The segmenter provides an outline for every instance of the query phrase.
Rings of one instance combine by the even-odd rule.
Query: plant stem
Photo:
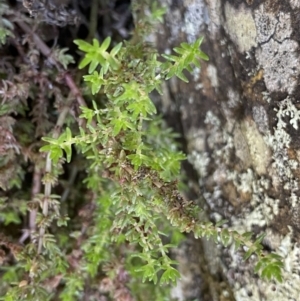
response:
[[[89,33],[87,39],[88,42],[91,42],[93,38],[95,38],[97,30],[98,20],[98,12],[99,0],[92,0],[90,15],[89,29]]]
[[[42,208],[42,212],[45,219],[48,215],[49,201],[51,194],[51,182],[47,181],[45,182],[44,193],[44,199]],[[69,107],[64,107],[64,108],[60,114],[55,127],[54,132],[52,136],[56,140],[59,136],[60,132],[65,120],[67,114],[69,110]],[[45,232],[45,227],[41,226],[39,234],[38,249],[38,253],[39,255],[42,251],[43,243],[43,239]],[[50,174],[51,174],[52,168],[52,161],[50,157],[51,152],[48,152],[46,160],[45,175]]]

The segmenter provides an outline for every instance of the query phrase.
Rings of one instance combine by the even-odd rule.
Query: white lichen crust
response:
[[[213,191],[202,193],[209,207],[213,212],[217,212],[219,207],[227,206],[224,194],[224,186],[229,185],[235,190],[236,199],[233,206],[241,206],[240,214],[230,216],[231,228],[240,232],[253,231],[254,227],[265,229],[268,234],[264,243],[284,258],[284,267],[283,276],[285,280],[282,284],[263,281],[253,276],[254,256],[247,264],[242,260],[242,255],[230,249],[229,256],[231,256],[230,264],[224,270],[234,289],[234,294],[237,301],[278,300],[296,300],[300,294],[300,268],[297,263],[300,255],[299,244],[292,243],[292,227],[288,227],[290,232],[286,234],[277,234],[270,228],[280,214],[280,204],[282,200],[269,195],[269,190],[282,188],[291,196],[285,200],[293,215],[293,209],[299,222],[299,198],[295,193],[298,189],[297,180],[293,172],[298,168],[297,160],[289,158],[288,152],[292,138],[288,132],[288,124],[297,130],[300,119],[300,112],[293,103],[292,99],[288,97],[277,104],[276,111],[276,123],[273,131],[267,130],[268,124],[264,109],[260,107],[256,107],[253,112],[255,122],[245,121],[240,127],[236,126],[234,131],[240,131],[239,142],[243,136],[245,145],[236,143],[230,134],[228,126],[224,126],[215,114],[210,111],[206,113],[205,123],[209,126],[205,132],[205,140],[210,142],[210,153],[205,151],[204,144],[201,150],[194,150],[188,158],[198,172],[201,179],[198,183],[202,186],[206,184],[205,178],[209,177],[207,167],[215,163],[215,168],[213,174]],[[251,160],[251,164],[243,163],[244,157],[239,158],[244,170],[238,171],[230,168],[230,161],[228,157],[232,151],[237,152],[237,147],[249,148],[247,161]],[[290,221],[292,225],[293,216]]]
[[[285,92],[292,93],[296,86],[297,82],[297,76],[300,70],[299,63],[299,58],[297,53],[298,47],[298,42],[291,40],[286,40],[282,43],[279,42],[273,39],[271,39],[268,43],[260,45],[261,47],[257,49],[256,54],[257,61],[264,70],[264,78],[267,89],[272,92],[280,91]]]

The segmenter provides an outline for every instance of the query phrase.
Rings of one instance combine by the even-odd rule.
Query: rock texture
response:
[[[176,289],[181,291],[180,300],[201,300],[274,301],[299,301],[300,291],[300,218],[299,187],[300,137],[299,133],[300,109],[300,50],[299,46],[300,32],[299,1],[263,0],[166,0],[161,3],[167,7],[164,23],[156,35],[156,41],[159,51],[169,53],[173,47],[184,41],[192,42],[200,36],[206,37],[202,49],[211,59],[207,62],[203,62],[201,70],[195,69],[187,84],[175,79],[168,82],[162,101],[163,112],[177,130],[182,133],[190,164],[197,173],[190,172],[190,187],[198,192],[199,202],[207,210],[209,219],[216,221],[225,218],[229,220],[229,227],[242,232],[251,231],[256,234],[268,233],[263,243],[266,250],[276,252],[284,257],[284,280],[282,284],[263,281],[253,274],[254,257],[245,263],[242,258],[242,253],[216,246],[206,241],[198,242],[191,239],[188,244],[199,255],[197,276],[203,288],[191,294],[192,289],[183,282],[178,284]],[[192,278],[183,255],[182,260],[186,273]]]

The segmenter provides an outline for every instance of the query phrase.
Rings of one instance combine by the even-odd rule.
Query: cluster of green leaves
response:
[[[221,243],[226,247],[232,244],[236,252],[242,247],[243,247],[247,250],[243,256],[244,260],[248,260],[251,256],[255,256],[257,260],[255,265],[254,272],[258,274],[263,278],[268,280],[275,279],[279,282],[283,282],[282,276],[282,272],[283,266],[282,257],[275,253],[265,253],[263,250],[262,242],[265,236],[264,233],[260,235],[253,241],[253,232],[246,232],[241,234],[236,231],[230,230],[227,228],[220,227],[227,222],[224,220],[214,225],[211,222],[200,225],[199,224],[195,227],[194,232],[196,238],[200,237],[213,238],[216,244]]]
[[[174,55],[162,54],[163,57],[168,60],[164,67],[168,72],[166,78],[169,79],[175,75],[185,82],[189,81],[183,73],[183,70],[186,69],[190,72],[192,72],[194,66],[200,68],[199,60],[202,59],[207,61],[208,57],[205,53],[200,50],[200,47],[204,37],[198,39],[193,43],[189,44],[184,42],[179,45],[182,47],[175,47],[174,50],[178,55]]]
[[[191,59],[183,60],[180,56],[174,64],[163,63],[158,60],[159,55],[149,45],[142,43],[134,44],[130,42],[120,43],[107,52],[111,42],[110,38],[106,38],[101,45],[96,39],[92,44],[79,40],[74,41],[86,54],[80,65],[81,69],[89,64],[88,72],[91,74],[84,76],[85,81],[91,85],[92,93],[104,93],[106,97],[105,103],[98,105],[93,101],[93,108],[82,107],[82,113],[81,117],[87,120],[86,128],[81,128],[79,135],[72,137],[71,130],[67,128],[65,132],[56,139],[47,136],[42,139],[49,143],[42,147],[41,151],[49,152],[54,164],[63,157],[63,150],[66,154],[68,163],[71,159],[72,145],[85,155],[91,163],[89,170],[92,174],[101,170],[115,183],[114,192],[110,198],[111,209],[115,216],[111,229],[116,235],[111,237],[112,241],[119,242],[124,239],[140,247],[141,251],[131,256],[140,258],[139,262],[144,264],[135,270],[142,273],[144,280],[153,280],[156,284],[161,271],[160,283],[165,283],[176,280],[179,276],[178,271],[173,267],[175,263],[167,253],[172,244],[163,244],[162,237],[168,235],[158,226],[164,224],[163,217],[169,214],[165,202],[173,203],[172,197],[167,199],[159,188],[170,183],[179,175],[180,163],[186,157],[174,147],[170,147],[170,139],[165,139],[169,143],[164,145],[164,139],[154,147],[151,143],[157,135],[158,126],[154,129],[156,109],[149,96],[154,89],[160,90],[161,83],[173,69],[186,68],[190,70]],[[202,39],[196,41],[192,48],[181,48],[184,57],[193,55],[196,45],[200,46]],[[92,183],[91,188],[99,190],[99,184]],[[148,131],[149,126],[153,132],[151,137]],[[174,192],[168,188],[171,196]],[[93,268],[97,266],[93,260]],[[197,59],[193,57],[193,62]]]
[[[186,158],[183,154],[169,147],[156,148],[150,143],[147,125],[152,120],[156,110],[149,96],[155,88],[159,93],[161,82],[175,75],[187,82],[186,76],[182,73],[184,69],[191,71],[191,65],[199,66],[199,59],[209,59],[199,48],[203,40],[202,37],[190,45],[185,43],[174,49],[179,55],[163,55],[168,61],[164,62],[158,61],[159,55],[149,45],[141,43],[135,44],[128,42],[114,46],[110,52],[106,51],[110,45],[110,38],[106,38],[101,45],[95,39],[92,45],[80,40],[74,41],[86,54],[79,67],[84,67],[89,64],[89,75],[84,76],[85,81],[90,85],[93,93],[105,93],[106,103],[99,108],[94,101],[93,108],[83,107],[81,116],[87,120],[86,129],[80,129],[80,135],[72,137],[69,128],[57,140],[50,138],[44,138],[49,144],[43,147],[42,151],[49,151],[54,161],[60,160],[65,150],[67,157],[67,162],[71,160],[71,145],[75,145],[91,162],[91,169],[104,170],[117,186],[114,188],[115,192],[111,195],[110,201],[116,216],[112,225],[113,232],[119,234],[112,237],[117,242],[121,241],[120,235],[128,241],[140,245],[142,251],[133,255],[140,258],[144,264],[136,270],[143,273],[143,280],[151,280],[157,283],[159,272],[163,271],[160,279],[161,283],[174,281],[180,276],[173,266],[175,262],[168,257],[168,250],[172,245],[163,245],[161,236],[166,234],[158,226],[164,215],[181,232],[193,231],[196,237],[214,237],[217,243],[221,242],[226,246],[233,241],[236,247],[245,246],[250,250],[245,255],[245,260],[255,253],[258,257],[256,271],[263,277],[273,277],[279,281],[281,280],[280,268],[282,264],[280,256],[272,254],[266,255],[262,253],[261,236],[253,243],[248,233],[243,235],[211,223],[203,223],[196,218],[195,207],[191,202],[186,202],[179,196],[176,186],[172,182],[179,173],[180,161]],[[91,123],[96,120],[96,126]]]

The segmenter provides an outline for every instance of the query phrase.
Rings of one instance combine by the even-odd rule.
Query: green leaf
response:
[[[225,247],[227,247],[229,245],[231,237],[229,232],[228,229],[223,229],[220,234],[220,237],[222,242]]]
[[[176,73],[176,76],[179,78],[183,81],[187,83],[189,82],[187,78],[183,73],[179,72],[180,73]]]
[[[241,241],[236,239],[234,241],[234,249],[237,251],[240,247],[241,245]]]
[[[255,252],[255,250],[252,246],[244,255],[243,257],[245,261],[246,260],[249,259],[251,255]]]
[[[99,52],[103,52],[107,50],[111,42],[111,38],[110,37],[106,37],[104,41],[102,43],[99,49]]]
[[[198,55],[200,58],[206,61],[210,60],[209,59],[209,58],[204,52],[200,51],[200,53]]]
[[[57,163],[59,160],[59,159],[63,157],[63,152],[61,148],[60,147],[60,146],[53,145],[50,152],[50,157],[52,161],[53,159],[53,163]]]
[[[270,264],[271,265],[268,265],[264,268],[263,269],[261,273],[262,278],[266,278],[267,280],[271,280],[273,278],[277,279],[278,281],[282,282],[281,270],[280,269],[278,266]]]
[[[89,52],[90,48],[91,50],[92,45],[83,40],[82,40],[76,39],[78,40],[74,40],[74,42],[79,48],[81,50],[85,52]]]
[[[225,224],[228,223],[228,220],[221,220],[215,224],[215,227],[220,227]]]
[[[58,143],[57,139],[55,139],[51,137],[42,137],[42,140],[47,142],[51,144],[57,145]]]
[[[171,282],[176,282],[180,277],[180,273],[175,269],[171,267],[168,267],[167,269],[162,275],[160,279],[160,284],[167,283],[167,284]]]
[[[85,56],[82,61],[81,61],[79,65],[79,69],[83,69],[85,67],[90,63],[92,59],[86,56]]]
[[[93,41],[93,49],[98,49],[100,45],[99,46],[99,41],[98,40],[94,38]]]
[[[122,46],[122,42],[118,43],[111,51],[110,53],[113,57],[114,56],[121,50]]]
[[[67,163],[69,163],[71,161],[72,151],[71,145],[67,144],[65,144],[64,143],[63,148],[66,153],[67,157]]]
[[[173,55],[163,54],[162,53],[162,57],[163,57],[169,61],[176,62],[178,61],[178,57]]]
[[[113,131],[113,136],[117,136],[120,132],[121,130],[124,126],[124,121],[122,120],[114,120],[112,123],[114,124]]]
[[[66,141],[71,141],[72,137],[72,135],[71,131],[69,127],[67,127],[66,130]]]
[[[242,234],[243,235],[241,236],[247,240],[251,240],[251,239],[253,235],[253,233],[251,232],[246,232]]]
[[[168,73],[166,77],[166,81],[167,80],[174,76],[176,72],[176,69],[172,67]]]
[[[10,224],[20,224],[21,222],[19,215],[19,212],[7,211],[9,212],[0,212],[0,216],[2,221],[4,221],[4,225],[6,226]]]
[[[51,151],[52,145],[48,144],[49,145],[46,145],[40,148],[39,151],[42,152],[47,152]]]
[[[158,280],[156,273],[155,266],[153,264],[149,263],[150,264],[145,265],[138,269],[135,270],[143,273],[143,277],[142,282],[145,282],[148,278],[151,282],[152,280],[154,284],[157,284],[157,280]]]
[[[184,49],[183,49],[179,47],[176,47],[172,49],[174,50],[174,51],[179,54],[184,54],[185,53]]]
[[[82,114],[78,117],[87,119],[89,124],[91,123],[92,119],[94,116],[94,111],[86,107],[82,106],[80,106],[81,111],[82,109]],[[82,136],[82,133],[81,134]]]
[[[133,164],[135,170],[136,170],[143,164],[147,165],[147,164],[149,161],[148,157],[142,154],[131,154],[126,157],[130,159],[132,164]]]
[[[201,38],[198,38],[194,44],[197,49],[200,48],[201,45],[204,39],[204,37],[199,37]]]
[[[254,243],[254,246],[255,244],[258,248],[259,246],[264,238],[265,238],[266,234],[264,233],[260,235],[259,236]]]
[[[97,60],[93,59],[94,60],[91,60],[88,71],[89,75],[90,74],[94,72],[98,65],[99,64]]]

